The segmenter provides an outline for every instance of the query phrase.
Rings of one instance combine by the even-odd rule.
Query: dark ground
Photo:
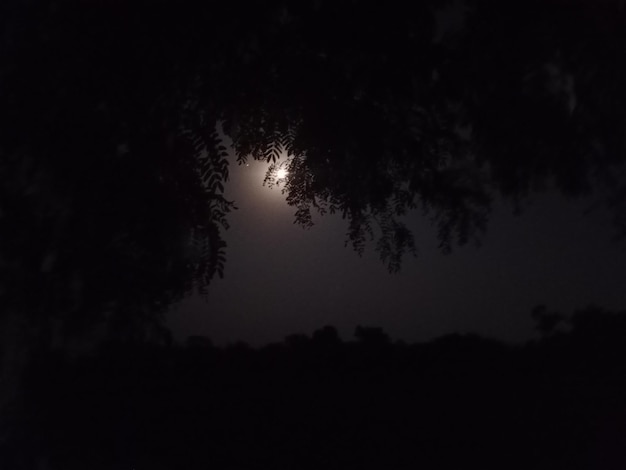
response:
[[[353,342],[343,342],[331,326],[318,330],[310,337],[295,334],[281,343],[254,350],[243,343],[216,349],[207,338],[191,337],[185,346],[118,343],[106,343],[93,354],[73,359],[64,354],[42,358],[31,368],[23,400],[23,412],[14,424],[13,437],[4,444],[2,469],[208,469],[276,468],[285,469],[413,468],[624,469],[626,464],[626,316],[592,309],[576,314],[561,331],[551,329],[549,316],[543,316],[543,339],[515,347],[475,336],[451,335],[423,344],[392,343],[380,328],[358,328]]]

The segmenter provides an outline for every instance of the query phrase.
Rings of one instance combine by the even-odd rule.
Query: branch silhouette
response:
[[[361,3],[274,1],[252,6],[239,2],[105,2],[6,1],[2,8],[2,57],[0,129],[1,252],[3,262],[2,311],[39,318],[55,318],[77,330],[105,319],[121,328],[155,322],[168,304],[195,289],[204,292],[214,275],[223,273],[226,254],[222,234],[233,206],[223,192],[228,176],[227,150],[216,130],[219,123],[231,139],[239,162],[252,158],[274,162],[287,154],[286,200],[296,208],[296,222],[310,226],[313,212],[342,214],[349,221],[348,242],[361,252],[370,238],[391,271],[400,269],[402,256],[417,249],[405,222],[415,208],[426,212],[437,226],[442,250],[478,237],[486,229],[492,199],[503,196],[518,203],[534,190],[553,183],[566,194],[579,197],[599,184],[613,188],[608,202],[615,211],[617,230],[623,230],[625,140],[626,78],[624,10],[620,1],[571,1],[565,13],[559,1],[521,1],[505,6],[488,0],[466,0],[461,26],[450,28],[441,12],[450,2],[433,0],[410,6],[399,3],[380,8]]]

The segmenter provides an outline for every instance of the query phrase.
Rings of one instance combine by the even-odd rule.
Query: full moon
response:
[[[278,170],[276,174],[278,179],[284,179],[287,175],[288,174],[287,170],[281,168],[281,169]]]

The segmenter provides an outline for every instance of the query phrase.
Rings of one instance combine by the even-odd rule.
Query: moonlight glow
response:
[[[287,176],[288,172],[284,169],[282,168],[277,171],[276,175],[278,179],[283,179]]]

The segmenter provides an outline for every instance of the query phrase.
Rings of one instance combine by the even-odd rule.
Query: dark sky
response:
[[[206,335],[219,345],[241,340],[256,345],[282,340],[286,335],[299,332],[308,334],[327,323],[336,326],[345,340],[351,338],[356,325],[381,326],[395,339],[414,341],[453,332],[473,332],[510,341],[522,341],[532,336],[531,308],[541,302],[552,309],[568,312],[592,303],[613,309],[623,309],[626,305],[626,242],[613,242],[610,215],[600,208],[587,215],[584,211],[593,203],[592,199],[571,201],[555,193],[535,196],[521,216],[513,215],[511,208],[503,204],[496,205],[482,246],[456,247],[449,256],[438,251],[435,229],[417,213],[411,219],[419,250],[417,258],[407,257],[400,274],[389,274],[371,247],[361,258],[350,248],[344,248],[346,224],[339,215],[317,218],[316,224],[310,231],[293,224],[295,209],[287,205],[279,189],[261,186],[267,164],[251,161],[249,166],[232,165],[227,195],[238,203],[239,210],[230,215],[231,228],[225,234],[229,246],[224,280],[216,279],[210,287],[208,301],[192,296],[174,308],[169,322],[177,338],[182,339],[191,334]]]

